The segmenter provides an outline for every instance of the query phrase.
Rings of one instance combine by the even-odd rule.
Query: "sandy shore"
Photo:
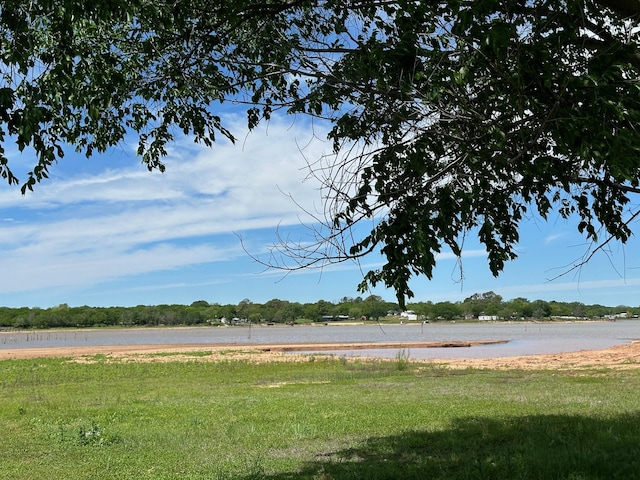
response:
[[[233,352],[240,354],[247,353],[259,354],[313,351],[350,350],[401,348],[470,347],[474,346],[507,343],[507,340],[489,340],[491,341],[453,342],[407,342],[367,343],[340,342],[332,343],[299,343],[259,345],[253,344],[175,344],[164,344],[100,346],[56,347],[0,349],[0,359],[21,359],[50,357],[69,357],[73,358],[94,355],[107,355],[115,357],[120,357],[134,355],[153,355],[172,354],[182,352],[191,354],[209,352],[213,355],[227,355]]]
[[[421,348],[440,347],[461,348],[484,344],[503,343],[503,340],[486,342],[429,342],[372,344],[368,343],[333,343],[311,344],[261,345],[222,345],[200,344],[94,346],[85,347],[0,349],[0,360],[51,357],[60,357],[71,358],[77,361],[92,361],[91,357],[102,355],[113,361],[159,362],[164,361],[217,361],[225,359],[245,359],[253,361],[299,361],[301,356],[290,353],[304,351],[353,350],[379,348]],[[545,369],[568,370],[599,368],[625,369],[640,368],[640,340],[629,344],[621,345],[601,350],[586,350],[577,352],[483,359],[438,359],[420,360],[416,362],[435,364],[456,368],[529,369]]]

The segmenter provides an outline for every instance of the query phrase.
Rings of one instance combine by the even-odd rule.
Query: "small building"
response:
[[[402,318],[406,318],[409,321],[417,321],[418,319],[418,315],[413,311],[409,310],[401,313],[400,315]]]
[[[620,313],[607,315],[607,318],[612,320],[617,319],[624,319],[632,317],[630,316],[632,315],[626,312],[624,312]]]

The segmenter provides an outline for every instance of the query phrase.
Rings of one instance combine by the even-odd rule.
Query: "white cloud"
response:
[[[468,249],[462,251],[462,258],[468,258],[487,257],[487,252],[483,249]],[[436,256],[436,260],[440,261],[447,260],[457,260],[458,258],[454,253],[449,251],[450,252],[442,252]]]
[[[547,235],[544,239],[544,243],[547,244],[551,244],[564,239],[567,237],[567,234],[563,232],[564,233],[555,233]]]
[[[71,286],[87,286],[120,277],[137,275],[160,270],[169,270],[190,265],[229,260],[243,253],[240,249],[232,247],[222,248],[211,245],[199,245],[182,247],[167,244],[126,252],[103,249],[99,251],[82,251],[67,255],[32,255],[28,257],[19,255],[1,262],[0,268],[12,274],[0,277],[0,289],[5,293]]]
[[[249,135],[243,145],[220,144],[206,150],[185,140],[172,146],[167,159],[165,173],[149,172],[143,167],[129,165],[125,168],[105,170],[94,175],[84,174],[63,178],[56,176],[38,186],[35,192],[23,198],[12,189],[0,192],[0,209],[3,217],[16,220],[5,221],[0,233],[0,246],[4,253],[0,261],[0,269],[4,274],[0,286],[5,292],[59,285],[85,285],[116,277],[234,258],[245,254],[237,240],[230,246],[215,246],[217,235],[297,224],[303,212],[289,196],[311,211],[320,200],[316,184],[301,181],[306,176],[304,155],[313,158],[321,155],[328,145],[313,141],[302,153],[294,140],[306,144],[314,134],[303,125],[292,125],[283,121],[271,121],[267,133],[257,131]]]

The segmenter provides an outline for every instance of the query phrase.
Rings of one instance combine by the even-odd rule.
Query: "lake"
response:
[[[452,323],[385,325],[348,325],[332,324],[324,325],[217,327],[177,327],[24,331],[0,331],[0,349],[82,346],[196,344],[205,345],[269,345],[295,343],[333,343],[340,342],[363,343],[418,342],[448,342],[482,340],[508,340],[503,344],[453,348],[413,348],[403,352],[416,359],[439,358],[486,358],[602,349],[640,339],[640,320],[621,320],[613,322],[539,323],[528,322],[516,323]],[[345,350],[325,351],[320,353],[382,357],[396,357],[398,349],[374,349],[351,351]],[[314,351],[310,345],[309,354]]]

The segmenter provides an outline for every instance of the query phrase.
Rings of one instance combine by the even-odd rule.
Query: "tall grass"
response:
[[[80,364],[61,359],[0,362],[0,479],[273,479],[526,479],[640,479],[640,370],[575,373],[468,370],[454,371],[410,363],[373,361],[343,362],[316,356],[310,362],[259,364],[230,361],[221,362],[111,363],[101,356],[91,359],[96,363]]]

